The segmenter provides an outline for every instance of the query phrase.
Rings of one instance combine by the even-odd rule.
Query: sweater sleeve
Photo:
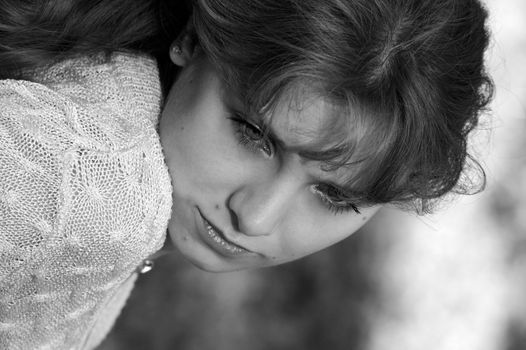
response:
[[[61,212],[78,191],[89,191],[92,185],[116,186],[114,176],[131,167],[131,153],[157,152],[153,158],[160,168],[164,167],[155,129],[160,107],[160,89],[154,60],[122,53],[105,60],[102,56],[84,57],[64,62],[35,74],[35,82],[19,80],[0,80],[0,296],[5,285],[1,285],[6,277],[22,266],[29,267],[33,262],[38,265],[43,247],[49,250],[49,240],[58,228]],[[105,169],[111,166],[113,170],[107,174],[97,174],[93,169]],[[83,184],[80,190],[72,184],[77,182]],[[124,157],[116,163],[115,158]]]
[[[5,80],[0,82],[0,266],[0,296],[4,288],[10,288],[3,284],[7,277],[22,266],[26,266],[36,259],[42,247],[50,237],[55,223],[60,200],[59,193],[61,178],[61,156],[73,143],[70,137],[73,129],[71,114],[75,112],[65,102],[63,98],[39,84],[22,81]]]
[[[123,54],[113,56],[108,60],[90,57],[63,62],[36,75],[35,81],[5,80],[0,82],[0,348],[27,349],[39,348],[74,349],[101,339],[117,315],[132,285],[136,267],[146,258],[162,247],[171,208],[171,185],[155,126],[160,109],[160,94],[154,60]]]

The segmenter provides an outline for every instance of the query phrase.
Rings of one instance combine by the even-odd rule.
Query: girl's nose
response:
[[[254,183],[247,183],[240,187],[231,195],[228,205],[231,212],[233,223],[235,228],[242,233],[250,236],[265,235],[271,234],[280,223],[286,218],[292,207],[296,204],[300,190],[298,183],[298,179],[285,175],[266,182]]]

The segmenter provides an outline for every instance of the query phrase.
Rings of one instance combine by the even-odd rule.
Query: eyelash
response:
[[[272,142],[264,133],[260,127],[248,121],[237,113],[233,115],[235,116],[228,118],[234,122],[234,127],[236,135],[240,144],[252,151],[257,152],[263,152],[266,157],[271,157],[274,153],[274,146]],[[331,199],[327,192],[331,191],[336,192],[339,197],[343,197],[339,190],[330,185],[324,184],[312,185],[312,189],[318,196],[327,209],[335,214],[340,214],[352,211],[358,214],[360,214],[358,207],[352,203],[342,200]],[[247,130],[251,130],[251,132],[255,132],[259,135],[256,137],[251,137],[247,135]],[[328,188],[324,191],[319,188],[325,186]]]
[[[345,200],[336,200],[328,195],[327,192],[331,191],[336,192],[340,198],[344,196],[339,190],[335,188],[330,185],[324,184],[319,184],[317,185],[313,185],[312,188],[313,192],[317,193],[323,203],[329,210],[335,214],[340,214],[352,211],[360,215],[360,209],[354,204]],[[327,188],[329,189],[324,191],[319,188],[323,186],[329,187]]]

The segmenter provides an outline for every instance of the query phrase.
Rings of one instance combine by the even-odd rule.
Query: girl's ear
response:
[[[169,55],[172,62],[176,65],[180,67],[186,66],[192,57],[195,43],[193,41],[187,31],[183,31],[172,43],[169,50]]]
[[[176,65],[180,67],[186,66],[193,56],[195,47],[197,43],[195,32],[193,25],[192,19],[190,18],[187,23],[185,27],[178,36],[172,43],[170,46],[170,50],[169,55],[172,62]]]

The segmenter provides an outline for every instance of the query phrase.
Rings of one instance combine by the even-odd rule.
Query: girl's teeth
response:
[[[239,253],[245,251],[227,242],[222,238],[220,237],[216,231],[211,225],[207,225],[207,231],[213,240],[228,250],[232,252]]]

